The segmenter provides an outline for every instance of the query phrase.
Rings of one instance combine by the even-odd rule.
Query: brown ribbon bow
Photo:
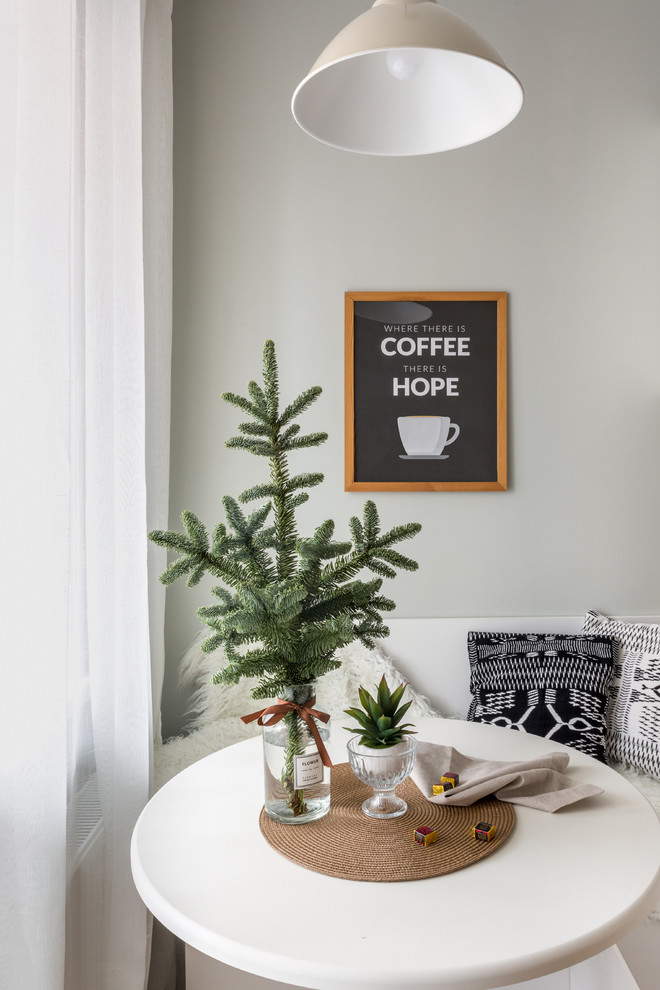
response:
[[[261,710],[245,716],[241,716],[241,720],[246,724],[256,720],[260,726],[277,724],[289,711],[294,711],[301,717],[308,727],[317,745],[324,766],[331,768],[332,763],[315,722],[315,718],[326,724],[330,719],[330,715],[312,708],[317,698],[313,697],[303,704],[298,704],[277,698],[277,703]],[[269,716],[267,721],[264,721],[264,716]]]

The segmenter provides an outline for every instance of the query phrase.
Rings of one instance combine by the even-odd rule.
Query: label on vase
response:
[[[320,754],[317,752],[304,755],[296,755],[294,758],[294,788],[298,789],[323,782],[324,773],[324,769]]]

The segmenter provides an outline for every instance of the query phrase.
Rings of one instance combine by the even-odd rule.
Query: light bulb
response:
[[[386,52],[386,62],[388,70],[393,77],[401,81],[407,81],[414,77],[418,70],[421,64],[423,56],[420,51],[408,49],[393,49]]]

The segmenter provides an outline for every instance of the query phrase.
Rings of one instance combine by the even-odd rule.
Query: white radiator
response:
[[[66,931],[66,958],[65,985],[68,990],[95,990],[99,985],[99,963],[103,956],[103,947],[100,943],[104,928],[99,922],[104,912],[104,830],[101,818],[101,810],[95,774],[92,774],[78,791],[72,816],[73,821],[69,841],[72,865],[67,892]]]

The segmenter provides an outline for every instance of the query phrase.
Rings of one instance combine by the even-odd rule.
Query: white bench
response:
[[[386,618],[386,623],[390,629],[390,637],[379,642],[379,646],[416,688],[424,693],[438,711],[445,715],[454,714],[464,717],[467,712],[470,700],[467,637],[469,631],[497,632],[580,633],[584,619],[582,615],[578,616],[446,618]],[[618,616],[625,621],[660,624],[660,616]]]

